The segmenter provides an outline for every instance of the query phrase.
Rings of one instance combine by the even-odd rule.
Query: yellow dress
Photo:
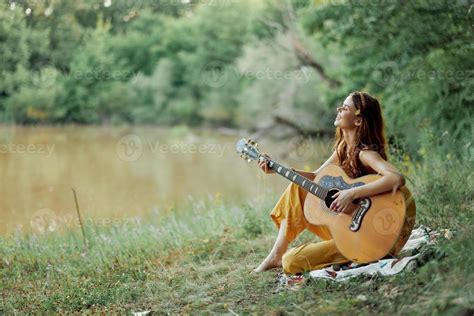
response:
[[[329,230],[324,226],[319,226],[313,225],[307,222],[304,216],[303,207],[307,192],[292,182],[282,195],[270,215],[279,229],[282,220],[287,218],[287,223],[285,232],[285,236],[288,242],[293,241],[305,228],[318,236],[324,240],[316,243],[307,243],[295,248],[290,249],[283,255],[282,262],[283,269],[285,273],[294,274],[322,268],[329,265],[349,262],[337,249]]]
[[[292,182],[282,195],[271,213],[271,217],[279,229],[283,219],[288,220],[284,234],[289,243],[293,241],[304,229],[307,229],[324,240],[316,243],[307,243],[295,248],[290,249],[283,255],[282,264],[284,272],[294,274],[322,268],[334,264],[340,264],[350,262],[338,250],[329,230],[326,226],[311,225],[304,216],[303,205],[308,192]],[[400,190],[404,195],[407,204],[405,224],[399,238],[391,251],[391,255],[396,255],[402,248],[410,234],[416,219],[416,205],[409,190],[405,187],[401,187]]]

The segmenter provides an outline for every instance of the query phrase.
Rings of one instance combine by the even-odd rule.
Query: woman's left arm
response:
[[[361,151],[359,157],[363,164],[370,167],[383,177],[381,178],[361,186],[337,192],[334,196],[336,199],[331,205],[331,209],[336,209],[340,208],[343,212],[347,209],[349,204],[356,199],[363,198],[390,191],[394,192],[405,184],[405,178],[392,164],[385,160],[375,151],[368,150],[366,151]]]
[[[355,188],[354,193],[355,198],[363,198],[390,191],[394,192],[401,187],[405,185],[405,178],[397,168],[389,162],[385,160],[375,151],[367,150],[369,151],[361,151],[359,157],[363,164],[370,167],[382,176],[380,179]]]

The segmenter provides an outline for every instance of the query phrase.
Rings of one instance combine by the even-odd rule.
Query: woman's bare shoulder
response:
[[[377,173],[382,174],[386,174],[386,172],[394,172],[400,174],[400,173],[396,167],[388,161],[383,158],[377,151],[371,150],[364,150],[359,153],[360,160],[363,165],[373,170]]]
[[[373,150],[367,149],[363,149],[359,151],[359,159],[363,166],[367,168],[369,173],[377,173],[375,166],[377,163],[384,160],[381,155],[377,152]]]

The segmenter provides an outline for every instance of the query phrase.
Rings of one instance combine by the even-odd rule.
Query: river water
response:
[[[144,127],[90,127],[76,126],[54,127],[32,127],[0,126],[0,174],[1,178],[0,221],[0,235],[22,232],[44,233],[50,230],[77,225],[77,217],[72,187],[76,191],[83,220],[99,225],[109,225],[118,221],[135,221],[179,208],[187,208],[200,201],[237,204],[251,203],[258,206],[266,201],[276,201],[289,182],[278,175],[264,175],[256,166],[255,162],[247,163],[236,153],[235,144],[243,135],[225,135],[214,130],[195,130],[180,126],[172,128]],[[326,141],[293,137],[282,142],[264,138],[259,141],[259,147],[274,159],[288,166],[309,170],[314,170],[329,157],[331,144]]]

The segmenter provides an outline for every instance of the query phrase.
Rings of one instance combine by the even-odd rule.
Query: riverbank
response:
[[[441,261],[432,261],[417,270],[386,278],[359,278],[343,284],[313,280],[298,292],[286,291],[274,293],[277,270],[253,276],[248,272],[263,258],[273,242],[275,232],[265,210],[236,208],[231,211],[221,206],[205,214],[196,213],[187,222],[172,216],[158,226],[150,225],[127,229],[89,229],[90,250],[84,252],[80,232],[71,232],[62,236],[20,237],[0,241],[1,260],[0,265],[2,302],[0,308],[1,313],[64,313],[68,312],[123,313],[151,310],[160,313],[256,313],[261,314],[298,313],[353,313],[356,309],[358,314],[466,314],[473,311],[472,282],[472,229],[465,228],[458,230],[451,240],[442,242],[438,247],[447,254]],[[304,233],[296,243],[314,240],[310,233]]]

